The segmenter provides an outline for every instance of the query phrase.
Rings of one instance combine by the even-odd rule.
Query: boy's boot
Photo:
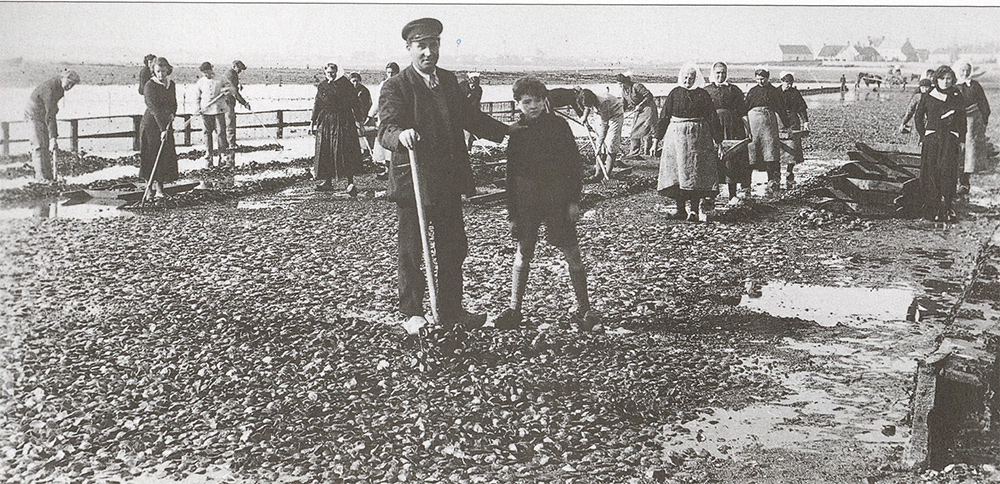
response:
[[[499,330],[511,330],[519,328],[522,323],[522,314],[520,310],[512,308],[507,308],[493,321],[494,327]]]
[[[601,328],[601,319],[599,314],[592,309],[585,310],[587,311],[578,310],[573,313],[570,318],[571,323],[575,324],[581,332],[599,331]]]

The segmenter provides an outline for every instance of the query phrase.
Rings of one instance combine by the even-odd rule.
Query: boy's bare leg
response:
[[[586,313],[590,308],[589,298],[587,284],[587,275],[586,268],[583,263],[581,254],[578,244],[573,246],[559,248],[563,253],[569,267],[570,280],[577,300],[578,311],[582,314]]]
[[[510,304],[510,308],[516,311],[520,311],[522,307],[523,299],[530,269],[530,263],[533,258],[536,242],[534,239],[527,241],[519,241],[519,246],[515,258],[512,271],[512,288]]]

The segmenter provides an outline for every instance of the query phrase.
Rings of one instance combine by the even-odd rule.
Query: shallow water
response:
[[[904,288],[879,288],[816,286],[778,282],[772,282],[764,286],[759,297],[742,296],[740,306],[761,311],[776,317],[794,317],[817,322],[820,326],[830,327],[840,324],[856,327],[867,327],[880,322],[904,319],[914,298],[913,290]]]
[[[67,205],[65,201],[50,198],[36,201],[26,204],[0,206],[0,220],[29,219],[47,219],[62,218],[84,220],[91,220],[99,218],[116,217],[126,217],[135,216],[132,212],[117,209],[126,202],[118,200],[104,202],[96,200],[92,200],[85,203]]]

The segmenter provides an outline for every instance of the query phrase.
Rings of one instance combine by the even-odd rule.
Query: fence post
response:
[[[132,117],[134,133],[133,138],[133,150],[138,151],[140,150],[141,125],[142,115],[133,115]]]
[[[284,123],[283,114],[283,110],[278,109],[276,112],[277,127],[276,130],[276,137],[279,139],[283,138],[283,127]]]
[[[10,139],[9,122],[2,122],[0,125],[0,136],[2,136],[2,155],[5,156],[10,156]]]
[[[71,148],[74,154],[79,154],[79,122],[75,119],[70,120],[71,134]]]
[[[184,114],[182,117],[185,123],[185,128],[183,134],[184,134],[183,141],[183,146],[191,146],[191,131],[192,133],[191,125],[188,121],[190,120],[191,114]]]

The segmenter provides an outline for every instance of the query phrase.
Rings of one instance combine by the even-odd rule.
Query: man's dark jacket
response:
[[[378,137],[381,145],[392,152],[389,174],[388,198],[400,202],[414,201],[408,151],[399,141],[399,134],[406,129],[414,128],[421,138],[415,149],[420,165],[421,181],[428,199],[423,203],[432,204],[444,196],[458,194],[472,195],[476,192],[463,130],[499,143],[508,132],[508,126],[479,111],[477,106],[470,105],[453,72],[437,68],[439,83],[437,96],[428,87],[412,65],[385,82],[379,97],[379,117],[381,121]]]

